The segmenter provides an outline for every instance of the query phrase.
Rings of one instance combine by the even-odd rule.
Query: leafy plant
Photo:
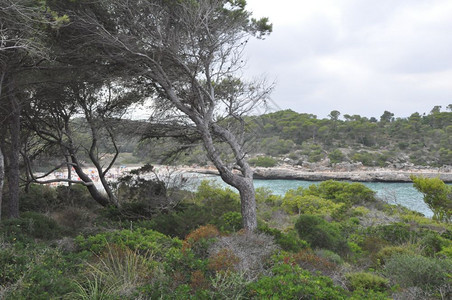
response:
[[[211,280],[211,284],[212,288],[209,292],[211,299],[223,299],[225,300],[230,299],[234,299],[238,300],[247,298],[247,287],[249,282],[243,272],[217,272]]]
[[[275,243],[282,249],[286,251],[296,252],[302,249],[310,247],[308,243],[298,237],[296,231],[292,230],[288,232],[283,232],[275,228],[271,228],[266,225],[260,225],[258,228],[259,231],[269,235],[273,236]]]
[[[297,220],[295,224],[295,228],[302,239],[310,243],[311,247],[318,248],[323,248],[331,250],[340,252],[344,252],[348,251],[348,247],[338,227],[333,224],[329,223],[320,217],[311,215],[301,215]]]
[[[271,157],[264,156],[260,156],[258,157],[249,159],[249,164],[254,166],[261,167],[273,167],[277,165],[277,160]]]
[[[352,291],[357,290],[372,290],[376,291],[383,292],[387,290],[389,286],[389,280],[375,274],[370,273],[366,272],[359,272],[355,273],[350,273],[346,274],[347,283],[347,287]]]
[[[146,252],[151,251],[156,258],[160,258],[164,256],[173,248],[181,249],[183,243],[177,238],[172,239],[156,231],[140,228],[136,230],[129,230],[127,229],[111,231],[97,234],[98,235],[84,236],[80,235],[76,237],[77,244],[80,250],[87,250],[98,254],[107,250],[109,244],[114,244],[128,247],[133,250],[137,250]]]
[[[337,203],[344,203],[350,206],[362,203],[371,203],[376,202],[375,192],[361,183],[353,183],[341,182],[332,180],[324,181],[317,185],[312,185],[307,189],[303,191],[303,195],[313,195],[321,198],[330,200]]]
[[[434,213],[433,218],[439,221],[447,222],[451,222],[452,218],[452,187],[446,185],[443,181],[438,178],[430,178],[411,176],[413,182],[413,186],[420,192],[424,195],[424,201],[427,205]]]
[[[431,289],[438,288],[446,283],[450,284],[450,279],[448,279],[448,273],[450,277],[452,270],[452,262],[446,259],[430,258],[419,255],[399,254],[400,255],[395,255],[389,258],[385,265],[385,272],[386,276],[402,287],[411,287],[416,286],[425,289]]]
[[[61,229],[54,220],[42,214],[35,212],[25,212],[20,214],[20,218],[3,220],[0,230],[11,242],[22,241],[26,241],[30,238],[46,239],[47,240],[56,238],[60,236],[62,232]]]

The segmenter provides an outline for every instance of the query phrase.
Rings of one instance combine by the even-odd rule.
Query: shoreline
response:
[[[348,170],[318,166],[303,167],[301,166],[282,165],[275,167],[253,167],[254,179],[275,180],[295,180],[316,181],[335,180],[340,181],[363,182],[373,182],[402,183],[411,182],[410,175],[421,176],[431,178],[438,177],[446,183],[452,183],[452,167],[440,168],[412,168],[406,169],[366,167],[358,166]],[[177,166],[155,165],[155,172],[164,177],[171,176],[171,174],[178,174],[182,175],[188,173],[212,175],[219,176],[218,171],[212,166],[200,167],[202,166],[187,166],[181,165]],[[113,180],[132,170],[141,167],[138,165],[130,165],[113,168],[107,177],[108,179]],[[84,170],[94,182],[98,181],[97,171],[93,168],[85,168]],[[55,172],[45,178],[47,179],[66,178],[65,172]],[[75,175],[73,179],[78,179]]]
[[[411,182],[410,176],[413,175],[431,178],[438,177],[443,181],[447,183],[452,183],[452,172],[447,170],[440,170],[443,168],[417,169],[412,169],[404,170],[389,168],[367,168],[365,167],[353,170],[333,170],[335,169],[319,170],[301,167],[285,166],[279,166],[266,168],[262,167],[257,167],[253,168],[255,179],[276,180],[274,179],[289,180],[324,181],[331,180],[361,182]],[[176,169],[183,172],[215,175],[219,175],[218,171],[212,167],[199,167],[177,166]]]

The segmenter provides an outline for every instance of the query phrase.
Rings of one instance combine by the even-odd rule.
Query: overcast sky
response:
[[[249,43],[245,55],[248,60],[246,73],[255,76],[265,74],[269,80],[276,80],[276,87],[272,95],[273,102],[281,109],[291,109],[298,112],[311,113],[323,119],[333,110],[338,110],[343,114],[380,117],[385,110],[395,113],[395,117],[408,117],[412,112],[427,113],[436,105],[441,105],[443,112],[447,105],[452,103],[452,0],[254,0],[247,0],[248,6],[254,17],[268,16],[273,24],[273,33],[264,40],[254,40]]]

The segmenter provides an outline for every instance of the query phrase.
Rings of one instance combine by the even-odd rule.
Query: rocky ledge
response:
[[[412,167],[408,169],[384,168],[376,168],[366,167],[356,164],[352,166],[345,166],[326,167],[310,165],[311,166],[294,166],[286,165],[268,168],[260,167],[254,168],[254,177],[257,179],[290,179],[314,181],[333,180],[362,181],[360,182],[411,182],[410,175],[429,177],[429,178],[438,177],[445,182],[452,183],[452,167],[448,166],[436,168]],[[207,174],[218,174],[217,170],[211,167],[209,168],[190,168],[189,172],[193,172]]]

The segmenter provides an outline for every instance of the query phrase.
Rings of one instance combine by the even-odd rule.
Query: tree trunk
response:
[[[1,147],[0,148],[0,222],[2,218],[1,212],[2,214],[2,202],[4,177],[5,172],[4,165],[4,158],[3,153]]]
[[[105,207],[112,205],[115,203],[111,203],[108,198],[103,195],[97,188],[94,184],[94,183],[88,175],[83,172],[82,168],[77,159],[75,155],[71,154],[71,159],[74,165],[74,167],[75,171],[82,181],[86,183],[91,183],[90,185],[86,185],[87,188],[89,192],[93,199],[101,205]]]
[[[256,207],[255,192],[253,182],[253,180],[248,178],[243,178],[243,182],[236,187],[239,191],[241,202],[241,210],[243,225],[246,230],[253,231],[257,228],[257,214]]]
[[[241,202],[241,212],[244,229],[251,232],[257,230],[257,218],[255,192],[253,181],[253,171],[244,159],[244,154],[240,145],[233,134],[225,129],[215,124],[213,124],[211,128],[214,132],[222,137],[229,145],[234,154],[237,164],[240,168],[241,174],[235,174],[221,159],[220,154],[217,150],[214,143],[211,132],[208,126],[198,119],[194,118],[195,119],[202,137],[204,146],[208,156],[218,170],[221,177],[226,183],[234,187],[239,191]]]
[[[21,109],[19,101],[14,92],[14,82],[10,81],[8,83],[8,96],[10,103],[10,110],[9,127],[11,143],[9,161],[8,183],[9,189],[9,196],[8,217],[13,218],[19,218],[19,193],[20,171],[19,167],[20,151],[20,119]]]

